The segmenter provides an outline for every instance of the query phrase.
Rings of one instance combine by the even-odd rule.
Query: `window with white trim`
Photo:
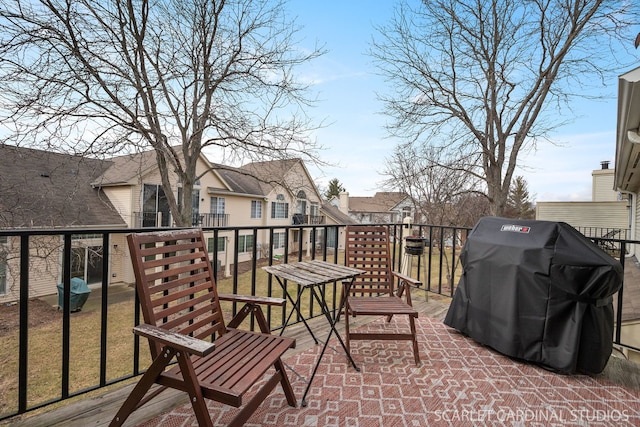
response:
[[[259,200],[252,200],[251,203],[251,216],[249,216],[253,219],[258,219],[262,218],[262,202]]]
[[[285,247],[285,232],[274,232],[273,235],[273,243],[272,245],[273,249],[280,249]]]
[[[217,252],[225,252],[226,238],[224,237],[218,237],[217,240]],[[213,253],[214,247],[214,238],[208,238],[207,243],[207,249],[209,253]]]
[[[284,219],[288,218],[288,213],[289,205],[284,200],[284,195],[278,194],[275,202],[271,202],[271,219]]]
[[[238,235],[238,240],[237,245],[239,254],[240,253],[244,253],[251,252],[253,249],[254,236],[252,235],[240,235],[239,237]]]
[[[216,214],[221,215],[225,214],[225,204],[226,202],[224,197],[211,197],[210,200],[210,213],[212,214]]]

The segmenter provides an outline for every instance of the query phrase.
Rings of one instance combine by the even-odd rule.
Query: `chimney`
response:
[[[608,161],[601,161],[601,168],[602,170],[606,170],[609,169],[609,163],[611,163],[607,160]]]
[[[347,192],[343,192],[339,194],[339,210],[344,213],[348,215],[349,211],[349,193]]]

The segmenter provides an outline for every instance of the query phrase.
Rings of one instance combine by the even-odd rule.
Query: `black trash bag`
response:
[[[485,217],[478,222],[470,233],[461,254],[463,273],[445,319],[445,324],[506,355],[538,364],[565,373],[601,373],[611,355],[614,324],[613,296],[622,286],[623,271],[621,264],[568,224],[560,222],[509,219],[496,217]]]

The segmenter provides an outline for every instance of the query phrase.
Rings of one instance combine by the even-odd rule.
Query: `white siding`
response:
[[[622,201],[618,202],[538,202],[536,208],[536,219],[541,220],[565,222],[575,227],[586,227],[619,228],[626,229],[630,227],[629,220],[629,210],[627,201]]]

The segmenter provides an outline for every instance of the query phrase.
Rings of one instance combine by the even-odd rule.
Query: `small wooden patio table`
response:
[[[356,276],[363,273],[363,270],[318,260],[290,263],[261,267],[276,278],[278,282],[283,289],[287,299],[293,304],[292,308],[281,331],[281,335],[287,326],[294,312],[298,313],[315,342],[319,343],[305,319],[304,315],[300,311],[300,299],[305,289],[309,289],[313,297],[317,301],[331,328],[317,361],[302,398],[302,406],[306,406],[306,397],[332,334],[335,333],[349,360],[355,369],[359,371],[335,325],[344,306],[344,298],[340,303],[338,310],[332,315],[326,301],[325,284],[340,281],[346,284],[348,293],[348,288]],[[291,281],[300,285],[295,301],[287,289],[285,281]]]

